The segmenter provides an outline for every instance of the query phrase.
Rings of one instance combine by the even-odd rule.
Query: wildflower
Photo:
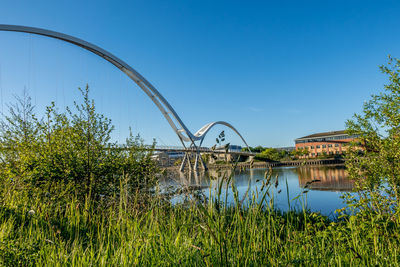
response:
[[[29,210],[28,213],[29,215],[33,216],[35,213],[35,211],[33,210]]]

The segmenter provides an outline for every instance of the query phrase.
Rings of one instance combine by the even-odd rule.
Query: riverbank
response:
[[[289,166],[322,165],[344,164],[346,162],[342,159],[310,159],[304,160],[306,159],[302,160],[284,161],[261,162],[241,162],[237,164],[238,169],[239,168],[257,168],[278,167]],[[232,164],[211,164],[208,166],[210,169],[215,168],[232,168]]]
[[[288,161],[276,161],[264,162],[258,161],[238,162],[236,167],[240,169],[259,168],[278,167],[289,166],[300,166],[323,165],[343,165],[346,161],[343,159],[327,158],[329,159],[307,159]],[[232,162],[227,164],[208,164],[207,167],[212,170],[219,169],[232,169]],[[162,168],[169,171],[175,171],[179,169],[179,166],[173,166],[169,167]]]
[[[271,266],[320,266],[333,265],[344,266],[397,265],[399,261],[398,254],[400,247],[398,240],[400,225],[398,218],[386,218],[381,216],[379,220],[364,214],[356,216],[346,216],[334,222],[319,214],[306,211],[291,211],[284,213],[275,210],[273,204],[264,198],[259,202],[250,202],[250,206],[244,207],[238,199],[235,206],[227,207],[218,199],[225,199],[224,195],[216,195],[207,202],[202,203],[191,201],[181,204],[173,205],[159,196],[152,196],[145,206],[140,200],[142,196],[134,195],[126,195],[122,186],[121,191],[114,199],[110,199],[102,204],[88,200],[82,204],[74,198],[57,202],[52,196],[32,197],[16,191],[2,196],[0,208],[0,264],[7,266],[59,265],[96,266],[236,266],[260,265]]]

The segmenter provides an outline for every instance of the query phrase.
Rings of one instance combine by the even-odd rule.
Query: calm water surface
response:
[[[344,166],[303,166],[299,167],[295,167],[281,167],[273,169],[271,181],[272,185],[269,192],[273,196],[276,208],[285,211],[290,207],[300,209],[303,202],[312,211],[318,211],[325,215],[332,217],[334,216],[334,211],[345,206],[340,196],[345,192],[351,192],[353,187],[353,182],[349,178]],[[221,171],[218,174],[215,170],[210,172],[201,174],[187,173],[183,174],[175,173],[163,178],[160,183],[163,190],[174,188],[180,188],[184,187],[197,188],[207,196],[217,188],[218,178],[222,176],[224,172],[228,172],[224,175],[230,175],[232,171]],[[238,190],[240,199],[251,194],[257,195],[260,191],[266,170],[267,169],[251,169],[239,172],[235,172],[233,178]],[[321,180],[308,186],[308,193],[293,201],[304,189],[305,185],[311,180]],[[228,203],[234,204],[233,194],[230,188],[228,190]],[[180,196],[173,199],[173,202],[178,202],[183,200],[184,196]],[[257,197],[261,198],[260,193]],[[276,185],[276,176],[278,181]],[[223,187],[226,188],[226,183]]]

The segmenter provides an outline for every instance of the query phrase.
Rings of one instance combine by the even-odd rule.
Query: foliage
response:
[[[256,160],[263,161],[287,161],[299,159],[301,157],[305,155],[308,155],[309,153],[308,149],[302,149],[298,150],[296,149],[290,152],[282,149],[271,148],[259,146],[255,147],[250,147],[251,152],[258,152],[255,157]]]
[[[260,153],[266,149],[266,148],[261,146],[258,146],[254,147],[249,147],[249,148],[251,152]],[[243,147],[245,148],[242,148],[242,151],[246,152],[248,151],[247,147]]]
[[[182,162],[182,159],[178,159],[174,161],[173,165],[176,166],[180,166]]]
[[[262,152],[257,154],[255,158],[255,159],[260,160],[261,160],[277,161],[281,159],[281,155],[283,155],[277,149],[271,148],[267,148],[262,151]]]
[[[221,132],[217,138],[216,139],[216,144],[210,148],[212,149],[210,150],[218,150],[226,153],[223,153],[224,160],[219,160],[219,157],[213,153],[211,153],[201,158],[206,162],[211,162],[211,160],[218,164],[224,164],[221,162],[227,163],[227,153],[229,151],[230,147],[230,143],[228,143],[224,144],[225,138],[225,133],[226,132],[222,131]]]
[[[380,67],[382,72],[388,76],[389,83],[384,87],[384,91],[379,94],[375,95],[367,102],[364,105],[362,114],[355,114],[352,120],[347,121],[347,132],[352,135],[357,135],[357,141],[352,143],[346,156],[348,159],[347,165],[350,177],[356,180],[360,197],[358,204],[357,209],[366,210],[375,213],[388,215],[392,214],[397,216],[399,211],[400,198],[399,194],[400,178],[400,67],[400,60],[389,57],[388,64]]]
[[[17,97],[17,103],[10,106],[9,115],[5,116],[0,125],[0,143],[1,151],[0,176],[2,180],[10,180],[27,184],[34,190],[39,190],[48,193],[52,192],[56,184],[63,184],[71,188],[71,193],[76,194],[82,199],[89,194],[94,198],[113,195],[117,190],[122,176],[127,175],[132,190],[154,186],[156,168],[150,158],[150,154],[144,151],[142,142],[139,137],[129,136],[124,147],[119,147],[116,142],[110,143],[111,133],[114,129],[111,120],[97,113],[94,101],[89,98],[89,89],[87,85],[84,90],[79,89],[83,97],[82,104],[74,103],[74,109],[67,108],[65,112],[59,112],[56,108],[54,103],[47,107],[44,119],[37,119],[30,98],[26,93],[21,97]]]
[[[19,265],[28,266],[38,265],[119,266],[173,266],[177,265],[190,266],[319,266],[337,265],[342,266],[398,265],[399,238],[400,222],[396,220],[388,222],[377,217],[370,218],[364,217],[357,218],[349,216],[334,222],[316,213],[291,211],[282,213],[274,209],[273,201],[267,196],[268,187],[275,182],[267,174],[264,183],[264,189],[247,198],[248,206],[238,199],[237,189],[230,177],[221,177],[217,186],[209,189],[214,192],[209,201],[200,203],[196,201],[173,205],[165,201],[160,195],[156,195],[144,207],[137,199],[137,195],[126,194],[129,188],[126,178],[122,180],[115,201],[111,202],[107,208],[99,208],[96,201],[88,199],[82,204],[74,196],[70,196],[64,205],[50,205],[44,196],[29,197],[24,191],[16,190],[18,185],[9,181],[2,185],[8,188],[0,193],[0,265],[11,266]],[[235,206],[225,206],[226,195],[221,192],[226,185],[231,186],[235,200]],[[67,189],[60,187],[58,194],[66,194]]]
[[[299,155],[303,155],[303,151],[300,151],[294,150],[291,152],[285,151],[287,150],[272,148],[263,148],[261,152],[257,154],[256,154],[255,158],[256,160],[267,161],[287,161],[292,160],[296,158],[298,158]]]
[[[302,149],[296,149],[294,150],[290,153],[292,157],[297,159],[303,156],[308,155],[309,155],[309,150],[306,148]]]

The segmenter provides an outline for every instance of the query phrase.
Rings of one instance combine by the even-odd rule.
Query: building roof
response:
[[[282,151],[288,151],[288,152],[292,151],[296,149],[296,147],[292,146],[288,147],[276,147],[275,149],[280,151],[284,150]]]
[[[327,132],[317,133],[310,135],[298,138],[296,140],[302,139],[315,138],[324,137],[340,135],[344,135],[346,134],[345,130],[338,130],[340,131],[335,131]]]

